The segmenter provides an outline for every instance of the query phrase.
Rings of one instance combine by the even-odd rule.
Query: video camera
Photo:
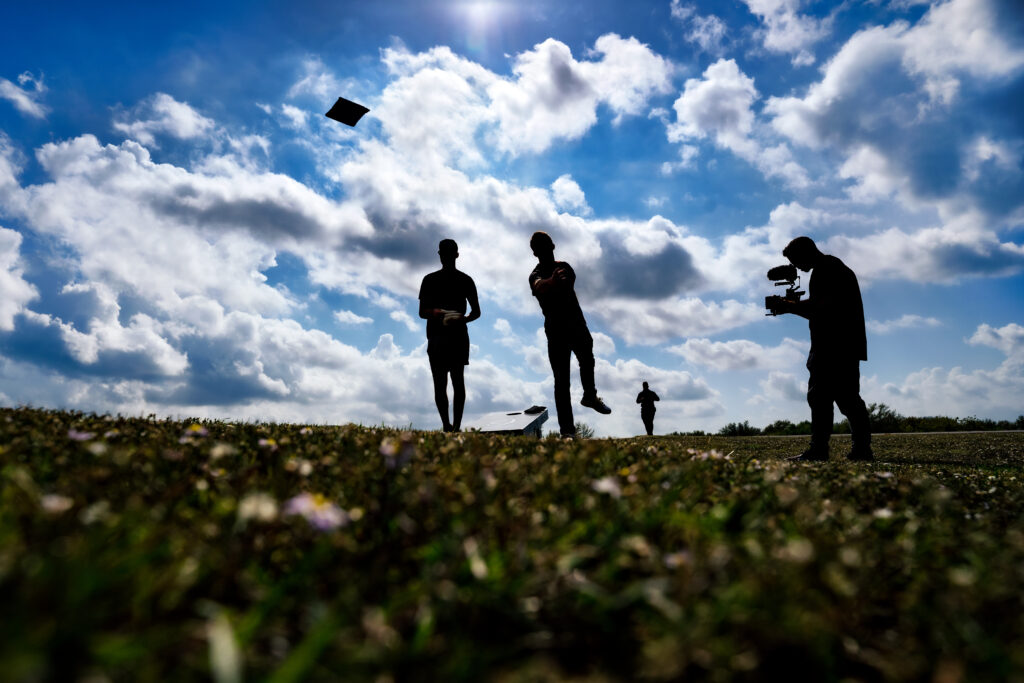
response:
[[[783,301],[795,302],[800,300],[805,292],[799,289],[799,276],[796,266],[789,264],[771,268],[767,273],[768,279],[774,281],[775,286],[786,286],[787,288],[784,296],[776,295],[765,296],[765,307],[769,312],[765,316],[776,316],[783,312],[779,310]]]

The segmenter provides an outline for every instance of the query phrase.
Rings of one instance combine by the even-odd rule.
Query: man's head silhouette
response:
[[[457,243],[451,239],[442,239],[439,244],[438,252],[441,262],[444,267],[454,267],[455,261],[459,255]]]
[[[782,253],[794,266],[805,272],[810,271],[819,260],[822,255],[814,242],[810,237],[805,236],[801,236],[792,240],[784,249]]]
[[[538,231],[531,236],[530,245],[535,256],[541,260],[552,259],[555,245],[551,237],[546,232]]]
[[[644,381],[643,384],[643,389],[647,390],[649,388],[648,386],[648,382]]]

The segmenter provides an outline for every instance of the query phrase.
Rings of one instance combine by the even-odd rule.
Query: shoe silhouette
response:
[[[870,448],[866,449],[852,449],[847,453],[846,458],[847,461],[854,461],[869,462],[874,461],[874,455]]]
[[[581,405],[592,409],[601,414],[609,415],[612,411],[603,401],[599,396],[595,395],[591,396],[584,396],[581,401]]]

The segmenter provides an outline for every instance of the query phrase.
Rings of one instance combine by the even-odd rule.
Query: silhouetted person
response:
[[[661,400],[654,391],[649,389],[648,382],[643,381],[643,389],[637,396],[636,403],[641,405],[641,417],[645,427],[647,435],[653,435],[653,423],[656,410],[654,403]]]
[[[865,323],[862,300],[856,276],[839,258],[820,252],[811,238],[802,236],[791,241],[782,252],[791,263],[804,272],[812,271],[806,301],[784,301],[779,311],[799,315],[809,320],[811,347],[807,362],[809,374],[807,399],[811,409],[812,434],[810,448],[791,460],[808,461],[828,460],[828,448],[833,422],[833,402],[849,420],[852,436],[852,448],[846,457],[851,460],[873,460],[867,407],[859,394],[859,362],[867,359]]]
[[[531,291],[538,300],[545,318],[544,327],[548,343],[548,354],[554,378],[554,394],[561,436],[572,437],[576,434],[570,395],[570,355],[575,354],[579,365],[581,382],[584,390],[581,405],[589,407],[602,414],[608,414],[612,411],[597,395],[594,377],[595,360],[593,352],[593,341],[574,290],[575,274],[569,263],[554,260],[553,253],[555,246],[548,233],[538,231],[531,236],[530,245],[539,262],[529,276]]]
[[[438,251],[442,268],[425,276],[422,281],[419,296],[419,316],[426,320],[427,350],[433,381],[435,403],[442,420],[443,431],[460,431],[465,399],[464,366],[468,365],[470,343],[466,324],[481,317],[475,283],[471,277],[455,268],[455,262],[459,255],[456,241],[446,238],[440,242]],[[452,419],[448,419],[447,383],[449,374],[452,380],[453,394]],[[471,312],[466,316],[467,302]]]

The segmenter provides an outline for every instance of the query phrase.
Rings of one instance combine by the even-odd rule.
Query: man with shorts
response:
[[[548,343],[548,354],[554,377],[554,394],[560,431],[562,437],[574,437],[576,433],[570,394],[570,355],[575,354],[580,370],[580,378],[584,390],[581,404],[603,414],[610,414],[611,410],[597,395],[594,376],[595,364],[592,338],[574,290],[575,274],[569,263],[554,260],[553,252],[556,245],[547,233],[539,231],[532,235],[530,245],[539,262],[529,277],[531,290],[541,306],[545,320],[544,327]]]
[[[443,432],[460,432],[465,399],[464,368],[469,362],[469,340],[467,324],[479,318],[480,312],[475,283],[471,277],[455,268],[455,262],[459,255],[457,243],[451,239],[442,239],[438,251],[442,268],[425,276],[422,281],[419,296],[419,316],[426,320],[427,350],[433,381],[435,403],[442,420]],[[452,420],[448,416],[447,383],[450,374],[453,391]],[[467,302],[471,312],[466,315]]]

